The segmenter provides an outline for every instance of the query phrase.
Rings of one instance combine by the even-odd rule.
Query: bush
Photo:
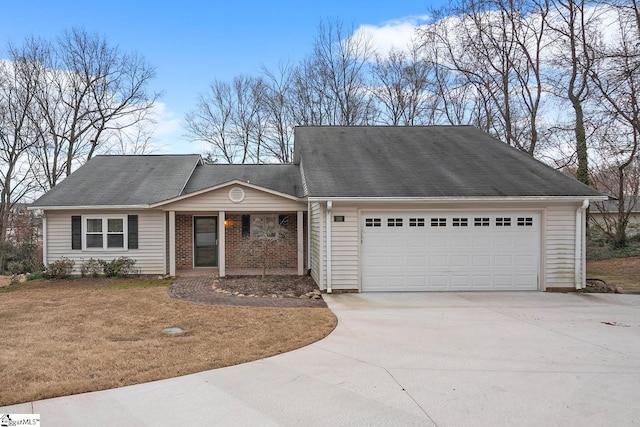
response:
[[[12,275],[19,275],[25,273],[26,271],[25,263],[23,261],[19,260],[14,260],[12,261],[8,261],[6,265],[6,271]]]
[[[0,272],[12,274],[22,274],[33,271],[37,271],[42,263],[42,251],[40,246],[28,243],[17,244],[7,241],[2,247],[2,255],[4,255],[4,264],[0,266]]]
[[[103,272],[106,277],[126,277],[130,275],[137,274],[137,271],[134,267],[136,260],[126,257],[121,257],[108,262],[107,261],[99,260],[102,266]]]
[[[63,257],[63,258],[48,264],[45,269],[43,273],[44,277],[49,278],[63,279],[68,277],[72,273],[75,261],[71,260],[67,258]]]
[[[80,267],[80,272],[82,277],[90,276],[91,277],[98,277],[102,273],[103,269],[103,265],[104,261],[98,259],[91,258],[83,261]]]

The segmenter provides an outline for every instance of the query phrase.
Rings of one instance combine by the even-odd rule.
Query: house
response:
[[[562,174],[471,126],[393,127],[296,127],[294,163],[282,165],[206,165],[198,155],[96,156],[33,204],[44,211],[44,263],[67,257],[79,262],[90,257],[108,259],[123,256],[135,258],[142,273],[175,275],[179,269],[217,267],[221,277],[259,266],[240,249],[252,235],[257,218],[284,223],[288,229],[286,241],[279,250],[273,266],[295,274],[310,273],[323,291],[450,291],[473,290],[540,290],[583,287],[585,278],[585,211],[591,201],[606,200],[606,196]]]
[[[615,224],[617,224],[617,220],[619,201],[614,199],[597,202],[591,202],[589,210],[589,215],[591,223],[606,229],[610,227],[615,229]],[[624,199],[624,211],[629,213],[627,232],[628,236],[634,236],[640,234],[640,197],[629,195]]]

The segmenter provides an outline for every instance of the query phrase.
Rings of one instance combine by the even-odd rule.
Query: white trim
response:
[[[305,199],[283,193],[236,179],[231,181],[230,181],[190,193],[160,202],[149,205],[150,208],[154,208],[176,202],[189,198],[230,186],[235,185],[239,185],[243,186],[264,192],[281,197],[296,201],[305,201]]]
[[[99,252],[106,251],[128,251],[128,215],[124,214],[119,214],[115,215],[109,214],[90,214],[81,216],[81,223],[82,251],[92,252],[99,251]],[[88,231],[86,226],[89,219],[100,219],[102,223],[102,229],[100,233],[103,238],[102,247],[87,247],[87,243],[86,239]],[[122,220],[122,224],[123,230],[122,234],[123,238],[123,247],[108,247],[108,237],[109,233],[108,228],[108,219],[118,219]]]
[[[327,248],[326,253],[326,267],[327,273],[326,290],[328,294],[332,293],[332,236],[331,217],[332,205],[332,201],[326,201],[326,243]]]
[[[297,257],[298,271],[298,275],[304,275],[304,226],[303,211],[297,211],[297,222],[296,220],[297,228]]]
[[[515,201],[524,202],[538,202],[542,201],[549,202],[582,202],[585,196],[534,196],[518,197],[514,196],[500,197],[449,197],[446,196],[442,197],[349,197],[309,197],[307,201],[314,202],[324,202],[328,201],[339,202],[356,202],[361,203],[384,202],[392,202],[396,203],[401,202],[411,203],[430,202],[440,202],[444,203],[453,202],[511,202]],[[590,200],[607,200],[609,196],[591,196]]]
[[[47,217],[44,213],[42,216],[42,224],[43,228],[42,232],[43,234],[42,243],[43,259],[43,263],[45,266],[48,265],[48,258],[47,253],[48,249],[47,222]]]
[[[175,211],[169,211],[169,266],[169,276],[176,276],[176,222]]]
[[[226,231],[226,215],[225,211],[218,211],[218,237],[217,235],[218,242],[218,252],[217,256],[218,260],[218,273],[219,277],[225,277],[226,273],[225,251],[226,251],[225,245]]]
[[[27,210],[93,210],[127,210],[146,209],[150,208],[150,205],[85,205],[78,206],[44,206],[28,207]]]
[[[586,275],[585,271],[586,257],[586,239],[584,238],[585,232],[586,219],[585,214],[586,210],[589,206],[589,199],[585,199],[580,206],[576,209],[575,228],[575,251],[574,256],[575,260],[574,271],[574,281],[576,289],[583,289],[586,285]]]

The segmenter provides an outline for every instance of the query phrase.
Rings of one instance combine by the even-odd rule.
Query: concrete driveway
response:
[[[146,426],[191,425],[258,426],[325,426],[329,425],[404,426],[620,426],[640,423],[638,400],[640,393],[640,295],[521,293],[422,293],[418,294],[359,294],[326,296],[326,300],[339,319],[339,326],[329,337],[306,348],[263,360],[163,381],[1,408],[0,413],[40,413],[43,426],[129,425]]]

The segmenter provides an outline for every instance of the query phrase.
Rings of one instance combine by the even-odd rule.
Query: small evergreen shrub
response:
[[[72,272],[76,261],[63,257],[60,259],[50,263],[47,265],[43,273],[44,277],[49,278],[61,279],[68,278]]]
[[[121,257],[111,261],[107,261],[99,260],[102,266],[103,272],[106,277],[126,277],[132,275],[137,274],[137,271],[134,266],[136,262],[134,259],[126,257]]]

